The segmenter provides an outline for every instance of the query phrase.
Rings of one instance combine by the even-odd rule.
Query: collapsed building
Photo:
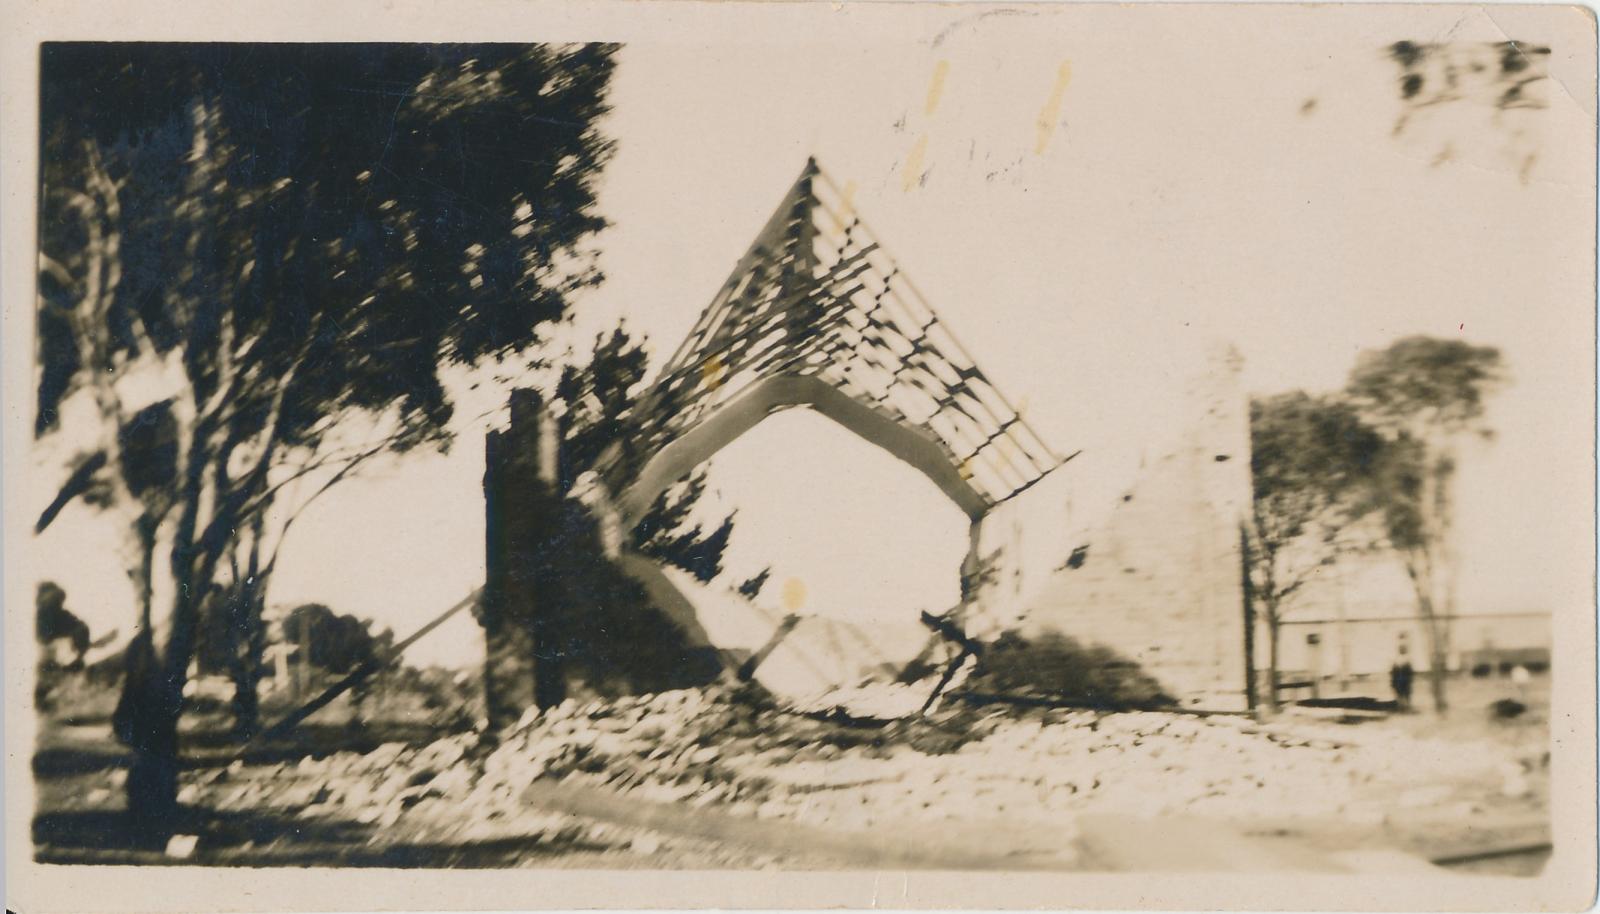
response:
[[[1053,451],[986,376],[812,159],[682,344],[634,406],[630,434],[614,442],[592,468],[564,467],[559,421],[531,389],[512,393],[509,427],[490,434],[485,475],[487,578],[477,612],[486,636],[485,684],[491,728],[516,721],[529,706],[552,707],[574,692],[627,693],[722,681],[750,680],[792,697],[926,673],[945,686],[990,647],[1008,644],[1025,667],[1030,646],[1070,645],[1122,664],[1178,706],[1238,711],[1254,703],[1241,523],[1250,498],[1248,412],[1238,385],[1239,358],[1228,350],[1188,387],[1190,425],[1171,448],[1150,458],[1110,515],[1078,528],[1060,509],[1059,491],[1073,458]],[[908,620],[898,629],[778,613],[630,551],[626,534],[666,489],[771,415],[791,407],[812,409],[921,472],[969,518],[969,547],[960,571],[961,601],[943,615]]]

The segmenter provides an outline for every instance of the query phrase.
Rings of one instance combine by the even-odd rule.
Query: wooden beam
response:
[[[961,475],[945,448],[929,434],[898,422],[857,401],[818,377],[782,375],[760,380],[729,403],[717,409],[709,417],[656,452],[616,501],[625,526],[637,523],[660,493],[780,408],[807,406],[923,473],[970,518],[977,519],[987,512],[990,505]]]

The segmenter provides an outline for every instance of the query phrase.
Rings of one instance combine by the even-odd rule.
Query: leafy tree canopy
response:
[[[1297,391],[1251,401],[1251,472],[1256,519],[1263,534],[1281,543],[1304,535],[1317,524],[1336,528],[1366,507],[1356,490],[1375,473],[1385,443],[1383,437],[1364,421],[1354,406],[1333,398],[1313,396]]]
[[[1491,435],[1483,420],[1486,398],[1506,379],[1500,353],[1496,348],[1473,346],[1461,340],[1415,336],[1399,340],[1384,349],[1362,353],[1352,371],[1346,390],[1349,397],[1391,439],[1373,477],[1372,500],[1381,514],[1389,543],[1398,553],[1414,589],[1429,649],[1430,682],[1437,711],[1446,709],[1445,674],[1449,621],[1455,612],[1454,481],[1456,469],[1454,438],[1468,432]]]
[[[58,428],[67,396],[84,389],[99,415],[94,443],[69,463],[63,488],[37,524],[40,530],[75,496],[125,512],[143,624],[128,652],[128,671],[114,729],[136,752],[128,780],[129,808],[138,822],[166,828],[175,809],[177,732],[182,686],[198,637],[200,606],[222,559],[292,480],[323,469],[332,474],[319,493],[372,453],[446,443],[451,406],[440,379],[441,367],[508,355],[539,343],[581,290],[602,280],[589,242],[605,223],[595,210],[595,181],[613,146],[600,132],[614,58],[611,45],[47,44],[42,51],[38,435]],[[382,416],[378,440],[352,444],[334,434],[360,412]],[[169,609],[165,644],[156,646],[151,606]]]
[[[374,663],[381,660],[393,643],[392,633],[386,630],[376,635],[371,632],[370,624],[354,616],[337,613],[323,604],[312,603],[298,606],[285,617],[283,624],[284,637],[292,644],[304,645],[309,655],[304,659],[312,665],[336,674],[346,674],[366,663]]]
[[[1485,398],[1505,379],[1500,354],[1496,348],[1472,346],[1464,341],[1415,336],[1402,339],[1383,349],[1362,352],[1352,371],[1345,391],[1371,420],[1392,429],[1405,429],[1417,435],[1424,428],[1453,434],[1476,426],[1483,416]]]
[[[53,427],[58,404],[88,370],[103,370],[142,354],[180,350],[186,377],[198,393],[224,395],[241,433],[261,424],[281,383],[293,385],[274,420],[284,445],[316,444],[331,413],[396,406],[409,427],[401,446],[436,436],[449,415],[438,367],[503,354],[537,341],[540,327],[562,316],[572,293],[602,279],[583,243],[605,223],[594,210],[593,178],[613,148],[597,131],[612,61],[609,46],[249,45],[51,44],[43,52],[45,306],[41,318],[40,432]],[[84,276],[85,207],[114,205],[118,250],[117,275]],[[95,280],[110,297],[101,328],[72,327],[68,303]],[[92,330],[109,337],[97,355],[109,365],[88,366],[69,337]],[[99,201],[83,176],[103,175]],[[296,362],[316,369],[289,374]]]
[[[1276,707],[1280,625],[1294,595],[1343,554],[1364,549],[1373,538],[1350,535],[1377,506],[1372,486],[1382,466],[1387,466],[1388,439],[1364,421],[1355,407],[1343,399],[1294,391],[1250,402],[1252,502],[1248,533],[1250,585],[1268,629],[1269,643],[1267,700]]]

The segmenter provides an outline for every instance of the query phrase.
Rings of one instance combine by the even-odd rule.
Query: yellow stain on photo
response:
[[[924,133],[918,139],[905,163],[902,179],[903,190],[908,192],[919,183],[923,172],[923,165],[928,143],[928,136]]]
[[[782,588],[781,597],[785,610],[792,612],[797,611],[804,606],[807,596],[807,589],[803,581],[795,576],[786,579]]]
[[[714,390],[721,386],[725,379],[725,364],[719,354],[714,354],[702,363],[701,368],[702,385],[709,390]]]
[[[840,204],[838,213],[832,216],[835,228],[841,232],[845,231],[849,223],[854,218],[854,198],[857,191],[857,183],[853,180],[849,180],[844,186],[840,195]]]
[[[931,77],[924,108],[924,114],[930,116],[934,114],[941,99],[950,67],[949,61],[942,59],[936,63]]]
[[[1058,69],[1054,85],[1039,115],[1037,123],[1038,134],[1034,153],[1039,155],[1043,154],[1058,122],[1066,90],[1071,78],[1071,63],[1063,60]]]

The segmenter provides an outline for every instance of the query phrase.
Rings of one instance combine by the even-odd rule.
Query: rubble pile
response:
[[[1037,822],[1067,828],[1080,812],[1211,817],[1240,821],[1316,817],[1377,826],[1395,809],[1463,805],[1457,785],[1500,783],[1505,797],[1526,796],[1540,758],[1521,758],[1506,746],[1422,739],[1387,730],[1302,721],[1261,724],[1247,718],[1159,712],[1109,713],[1086,710],[946,707],[938,716],[867,724],[813,707],[804,715],[723,690],[683,690],[533,711],[494,741],[463,733],[416,748],[393,742],[365,755],[347,752],[246,772],[238,766],[194,774],[183,799],[226,810],[271,807],[301,817],[353,821],[385,830],[397,826],[438,839],[488,838],[512,832],[554,844],[588,842],[651,855],[662,846],[664,837],[535,808],[522,795],[534,781],[592,786],[633,798],[757,819],[777,819],[844,830],[921,823]],[[887,705],[907,703],[898,692]]]
[[[322,758],[308,756],[294,763],[280,763],[259,771],[246,772],[243,762],[235,762],[227,768],[203,772],[184,790],[193,792],[179,800],[186,803],[208,788],[213,794],[210,803],[223,811],[266,807],[310,815],[339,813],[363,824],[391,825],[406,811],[425,799],[457,795],[469,789],[476,776],[465,755],[478,743],[475,733],[447,737],[416,750],[401,743],[388,743],[367,754],[341,752]]]
[[[1438,785],[1497,772],[1512,784],[1531,766],[1500,751],[1462,752],[1459,744],[1388,736],[1368,740],[1328,725],[1262,726],[1246,719],[1157,712],[1119,713],[1061,710],[962,712],[934,722],[904,721],[884,727],[861,727],[779,711],[714,691],[683,690],[581,705],[571,700],[541,714],[531,711],[492,748],[466,733],[414,749],[392,743],[364,756],[346,753],[298,762],[292,786],[275,800],[310,813],[339,810],[365,824],[386,826],[432,805],[451,817],[493,818],[521,813],[523,790],[536,779],[570,780],[657,801],[723,808],[730,813],[853,827],[880,819],[1051,818],[1099,806],[1137,815],[1189,814],[1237,817],[1359,814],[1360,798],[1376,786]],[[244,808],[261,799],[256,781],[221,793],[220,806]]]

